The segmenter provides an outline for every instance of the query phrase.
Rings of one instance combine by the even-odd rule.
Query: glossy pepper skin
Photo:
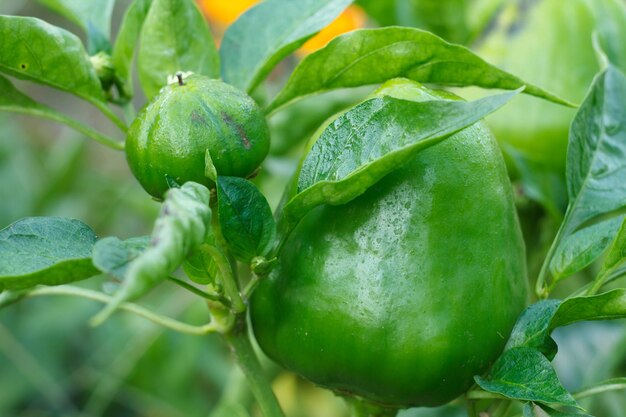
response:
[[[370,402],[392,407],[441,405],[460,395],[472,385],[474,375],[483,373],[501,352],[516,318],[525,306],[527,294],[525,251],[507,174],[500,150],[484,123],[479,123],[420,153],[411,161],[390,174],[358,198],[345,205],[319,207],[308,214],[292,233],[280,254],[277,268],[255,291],[251,300],[251,319],[255,335],[263,351],[281,365],[318,384],[344,394],[359,396]],[[435,93],[409,80],[393,80],[376,92],[406,99],[431,100],[451,96],[446,93]]]
[[[183,85],[176,83],[169,84],[143,109],[130,127],[126,143],[127,160],[134,175],[147,192],[160,199],[168,188],[166,174],[177,182],[194,181],[208,186],[212,183],[205,175],[205,155],[207,148],[218,174],[228,176],[246,176],[252,173],[265,158],[269,150],[269,132],[264,115],[252,98],[236,88],[218,80],[194,74],[184,78]]]

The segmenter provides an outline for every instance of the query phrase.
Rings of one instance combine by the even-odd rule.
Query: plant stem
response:
[[[606,279],[608,278],[608,274],[604,273],[601,273],[593,280],[591,285],[585,293],[586,296],[590,296],[598,294],[597,293],[602,287],[605,283]]]
[[[242,313],[246,311],[246,306],[241,295],[236,281],[233,275],[230,264],[224,255],[215,247],[208,245],[202,245],[201,250],[207,253],[215,261],[222,279],[222,284],[226,295],[232,304],[233,313]]]
[[[545,258],[538,276],[535,288],[535,293],[539,299],[544,299],[548,297],[554,283],[549,284],[546,288],[546,282],[549,272],[549,266],[562,238],[565,234],[564,225],[568,224],[569,210],[566,214]]]
[[[9,109],[7,110],[18,113],[22,113],[35,116],[60,123],[66,125],[103,145],[115,150],[124,150],[124,143],[104,135],[79,121],[56,111],[50,110],[29,109],[28,111],[22,111],[17,108],[13,110]]]
[[[187,283],[175,277],[169,276],[168,280],[185,289],[190,292],[203,298],[221,303],[229,307],[231,303],[228,299],[221,295],[208,293],[199,289],[194,286]]]
[[[127,127],[126,123],[111,110],[107,103],[97,100],[91,100],[90,102],[95,106],[110,120],[119,128],[124,132],[127,132]]]
[[[223,335],[236,358],[238,364],[246,377],[252,392],[261,410],[262,414],[266,417],[285,417],[271,388],[270,382],[267,378],[256,356],[248,335],[245,317],[245,312],[237,315],[234,325],[230,332]]]
[[[582,390],[573,394],[574,398],[578,399],[594,395],[605,392],[619,390],[626,390],[626,378],[615,378],[604,381]]]
[[[133,313],[162,326],[181,333],[196,335],[204,335],[221,330],[220,326],[214,322],[201,326],[190,325],[155,313],[145,308],[133,303],[123,302],[119,308]],[[68,285],[51,287],[38,287],[24,296],[28,298],[38,296],[53,295],[76,296],[100,302],[107,304],[111,302],[113,298],[109,296],[96,291]]]
[[[577,290],[566,298],[571,298],[576,296],[587,295],[594,295],[604,286],[614,281],[622,278],[626,276],[623,272],[621,273],[610,273],[605,276],[603,276],[601,285],[597,285],[595,280],[585,285]],[[597,286],[597,288],[593,288]]]
[[[250,280],[242,292],[243,292],[243,296],[244,300],[248,300],[254,290],[259,283],[260,282],[260,278],[258,275],[254,274]]]
[[[222,233],[218,217],[217,202],[215,191],[213,189],[210,204],[213,214],[211,221],[217,247],[205,244],[201,246],[201,250],[210,255],[217,265],[225,294],[232,304],[225,320],[221,316],[223,306],[211,306],[212,301],[207,302],[210,311],[216,311],[216,321],[222,321],[226,324],[233,323],[222,334],[234,355],[240,368],[247,379],[250,389],[258,404],[262,414],[266,417],[285,417],[272,390],[270,382],[260,364],[251,343],[246,324],[247,308],[239,288],[239,284],[234,272],[237,267],[236,261],[231,264],[228,258],[228,247]]]

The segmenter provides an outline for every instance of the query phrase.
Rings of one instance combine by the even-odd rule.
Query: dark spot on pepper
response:
[[[227,125],[236,130],[243,144],[246,149],[250,149],[251,145],[249,140],[242,126],[234,121],[231,116],[224,112],[221,112],[221,116]]]
[[[25,70],[27,67],[27,65],[23,63],[20,65],[20,66],[22,70]]]
[[[191,121],[196,124],[200,124],[208,127],[209,125],[207,122],[205,117],[200,113],[194,110],[191,114]]]

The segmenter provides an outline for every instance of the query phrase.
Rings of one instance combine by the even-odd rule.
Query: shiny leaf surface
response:
[[[220,176],[217,181],[218,203],[218,212],[221,229],[232,253],[239,260],[248,264],[253,257],[266,255],[271,248],[276,234],[276,229],[271,210],[265,198],[254,184],[242,178]]]
[[[433,145],[474,123],[503,105],[517,93],[517,91],[493,96],[471,102],[453,101],[437,101],[415,102],[386,97],[368,100],[337,118],[320,136],[303,163],[298,182],[298,192],[283,209],[288,221],[294,222],[319,204],[343,204],[363,193],[368,188],[421,150]]]
[[[577,407],[576,401],[562,386],[555,372],[547,358],[534,348],[518,347],[506,351],[496,362],[487,377],[474,377],[479,386],[487,391],[503,395],[509,398],[524,401],[531,401],[549,405],[560,405]]]
[[[378,29],[365,29],[356,31],[337,37],[325,47],[309,55],[297,66],[288,82],[269,107],[269,112],[300,97],[335,89],[380,83],[392,78],[401,77],[408,78],[419,82],[453,86],[477,86],[485,88],[517,89],[525,85],[525,93],[544,98],[562,104],[568,104],[564,100],[549,93],[489,64],[465,47],[448,43],[435,35],[421,30],[412,28],[391,27]]]

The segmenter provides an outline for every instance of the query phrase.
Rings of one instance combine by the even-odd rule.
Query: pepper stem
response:
[[[259,362],[248,335],[245,317],[245,313],[241,313],[235,319],[235,323],[230,332],[223,335],[235,357],[240,368],[247,379],[250,388],[259,406],[261,413],[264,417],[284,417],[284,414],[272,390],[270,383],[265,374]]]

